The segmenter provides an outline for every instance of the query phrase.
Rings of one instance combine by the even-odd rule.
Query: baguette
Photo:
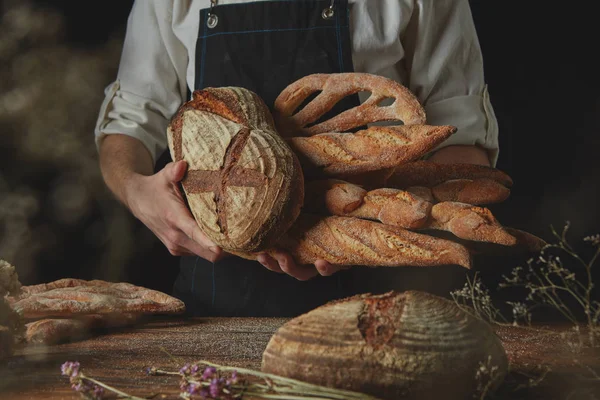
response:
[[[507,187],[511,187],[513,183],[512,179],[504,172],[494,168],[471,164],[440,164],[433,162],[424,160],[420,160],[400,165],[396,168],[387,181],[386,184],[390,187],[402,189],[412,186],[423,186],[432,187],[453,179],[478,179],[483,178],[493,180]]]
[[[386,127],[376,126],[354,133],[329,133],[308,137],[296,137],[288,139],[289,144],[299,157],[301,165],[307,175],[322,173],[326,177],[331,177],[351,175],[391,168],[418,158],[456,132],[456,127],[448,126],[411,125]]]
[[[495,180],[482,178],[476,179],[453,179],[439,184],[431,188],[433,195],[438,202],[444,202],[448,201],[465,203],[475,205],[482,205],[502,202],[508,198],[510,194],[510,189]]]
[[[517,239],[505,230],[503,226],[499,223],[488,209],[467,204],[455,202],[443,202],[434,205],[431,209],[431,217],[425,227],[427,229],[434,229],[447,231],[462,239],[474,241],[487,242],[508,246],[517,245]]]
[[[312,264],[317,260],[321,259],[335,265],[348,266],[390,267],[409,266],[419,266],[423,267],[447,265],[457,265],[467,268],[471,267],[470,253],[465,247],[457,243],[413,232],[400,228],[351,217],[322,217],[312,214],[301,214],[289,232],[277,243],[277,248],[288,251],[298,264]],[[246,253],[236,252],[235,254],[248,259],[255,259],[259,253]]]
[[[432,204],[425,200],[409,192],[395,189],[379,189],[367,191],[359,186],[342,181],[341,180],[327,180],[310,182],[306,187],[307,192],[312,194],[306,205],[307,211],[324,212],[332,215],[354,217],[379,221],[384,224],[409,229],[416,229],[423,226],[428,219]]]
[[[358,127],[380,121],[402,121],[404,125],[425,124],[426,120],[425,112],[418,100],[407,88],[395,81],[381,76],[363,73],[341,73],[337,74],[313,74],[300,79],[291,84],[282,91],[275,101],[274,115],[278,130],[285,136],[307,136],[329,132],[346,132]],[[371,96],[362,104],[351,109],[347,110],[328,120],[309,126],[315,122],[333,108],[335,104],[345,97],[362,91],[371,92]],[[319,91],[321,93],[300,110],[296,111],[310,95]],[[379,105],[387,98],[391,98],[395,101],[389,106]]]

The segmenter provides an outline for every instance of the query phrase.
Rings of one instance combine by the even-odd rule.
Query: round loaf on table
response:
[[[287,322],[272,337],[263,354],[263,371],[311,383],[370,394],[382,399],[470,399],[482,387],[492,390],[503,380],[508,368],[508,361],[502,344],[490,325],[463,311],[454,302],[423,292],[409,291],[402,293],[392,292],[380,295],[365,294],[329,303]]]
[[[173,161],[185,160],[188,165],[188,171],[182,182],[190,209],[202,231],[226,251],[259,251],[273,245],[278,237],[292,225],[298,216],[304,200],[304,180],[299,162],[292,150],[277,132],[270,112],[258,95],[246,89],[234,87],[222,87],[195,91],[192,99],[181,106],[168,127],[169,147]]]

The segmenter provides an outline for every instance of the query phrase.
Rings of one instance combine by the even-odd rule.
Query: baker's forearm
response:
[[[126,135],[112,134],[104,138],[101,144],[99,154],[101,171],[105,182],[109,188],[121,202],[130,208],[129,199],[129,194],[131,190],[135,190],[136,179],[145,176],[153,175],[154,171],[151,155],[141,141]]]

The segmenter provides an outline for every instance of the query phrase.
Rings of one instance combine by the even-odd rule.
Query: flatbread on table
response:
[[[48,283],[22,287],[21,294],[11,300],[13,309],[21,313],[25,319],[67,318],[95,314],[103,315],[134,314],[142,315],[153,314],[179,314],[185,312],[185,306],[182,301],[164,293],[127,283],[115,283],[98,280],[87,281],[78,279],[67,278]]]

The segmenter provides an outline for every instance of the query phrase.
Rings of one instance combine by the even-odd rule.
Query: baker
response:
[[[295,316],[332,300],[362,291],[355,283],[377,276],[378,270],[361,271],[361,278],[357,280],[352,269],[342,271],[322,259],[309,266],[295,264],[293,258],[285,252],[259,256],[258,262],[245,260],[226,254],[203,234],[188,210],[178,184],[186,172],[185,161],[160,163],[167,155],[166,127],[180,105],[191,97],[191,91],[208,87],[241,86],[256,92],[271,108],[276,97],[287,85],[304,76],[315,73],[366,72],[391,78],[407,86],[425,107],[429,125],[455,125],[459,131],[429,156],[430,160],[441,163],[460,162],[494,166],[498,156],[498,128],[484,80],[482,56],[468,0],[279,0],[267,1],[197,0],[189,1],[139,0],[134,2],[129,18],[117,78],[106,90],[95,131],[102,173],[108,187],[124,205],[156,235],[174,256],[181,256],[179,275],[174,286],[174,294],[184,300],[190,314],[206,316]],[[351,108],[360,102],[359,94],[340,101],[335,111]]]

